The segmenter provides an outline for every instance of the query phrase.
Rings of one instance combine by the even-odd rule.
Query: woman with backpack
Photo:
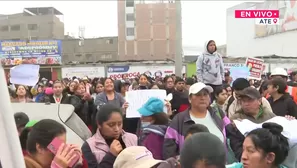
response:
[[[163,149],[162,151],[163,146],[164,138],[169,122],[170,121],[168,116],[163,110],[165,105],[162,100],[158,99],[159,98],[152,97],[138,110],[141,115],[141,129],[139,137],[139,145],[145,146],[149,151],[151,151],[155,159],[158,159],[163,160],[163,155],[162,157]],[[167,109],[171,109],[171,107],[170,102],[166,104]]]

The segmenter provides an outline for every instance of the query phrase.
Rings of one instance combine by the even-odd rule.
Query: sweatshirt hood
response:
[[[208,45],[211,41],[216,42],[213,40],[209,40],[205,42],[204,49],[204,53],[210,54],[207,48],[208,48]],[[216,49],[214,53],[216,52],[217,48],[216,46]],[[213,54],[213,53],[212,52],[212,54]]]

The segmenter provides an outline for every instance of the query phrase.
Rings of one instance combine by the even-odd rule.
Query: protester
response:
[[[23,85],[18,85],[17,87],[16,85],[16,90],[15,95],[16,93],[16,98],[12,99],[11,98],[11,102],[25,103],[32,102],[33,102],[32,99],[29,98],[28,93],[29,92],[27,87]]]
[[[148,89],[150,84],[149,81],[148,76],[145,74],[141,74],[139,78],[139,89],[141,90]]]
[[[181,151],[180,162],[181,160],[181,166],[184,168],[204,168],[208,167],[217,168],[224,168],[226,163],[226,154],[225,147],[221,140],[216,136],[210,133],[205,132],[201,132],[193,135],[186,140],[184,145]]]
[[[227,118],[222,110],[216,111],[217,109],[210,107],[210,95],[213,91],[212,87],[206,85],[202,83],[196,83],[190,87],[189,92],[189,100],[192,107],[187,110],[176,115],[171,122],[166,132],[165,136],[163,154],[164,159],[177,156],[179,155],[182,148],[183,147],[185,131],[193,124],[202,124],[206,126],[212,134],[216,135],[221,141],[225,143],[226,138],[225,137],[225,126],[230,123],[229,119]]]
[[[97,96],[97,95],[102,92],[103,92],[104,89],[103,82],[99,81],[99,82],[95,84],[94,94],[93,92],[92,95],[92,96],[95,101]]]
[[[70,101],[70,105],[71,103],[74,107],[74,111],[89,128],[91,128],[93,118],[92,117],[96,110],[96,108],[94,104],[94,101],[90,94],[86,92],[86,89],[84,85],[82,84],[76,84],[74,88],[74,95],[73,95],[69,97]]]
[[[122,128],[123,126],[123,120],[122,113],[120,108],[112,104],[106,104],[101,107],[97,113],[96,117],[96,121],[98,125],[97,132],[83,144],[82,148],[83,154],[88,164],[88,168],[97,168],[98,166],[103,168],[112,166],[116,158],[121,151],[127,147],[132,146],[137,146],[137,136],[133,134],[125,132]]]
[[[174,80],[172,76],[166,76],[166,78],[165,76],[163,80],[165,88],[165,89],[167,93],[168,94],[173,92],[174,90]]]
[[[190,77],[187,77],[185,80],[186,87],[185,85],[186,90],[189,90],[190,86],[194,84],[196,82],[194,78]]]
[[[27,115],[23,112],[18,112],[14,114],[14,117],[17,128],[19,135],[20,135],[22,131],[25,127],[28,122],[29,122],[29,118],[28,115]]]
[[[133,146],[125,149],[120,153],[115,161],[113,168],[158,168],[156,167],[164,161],[161,160],[155,160],[152,153],[146,148],[145,147],[137,146]]]
[[[288,155],[289,151],[289,146],[287,138],[282,135],[283,128],[279,125],[274,123],[264,123],[261,128],[256,129],[248,133],[244,141],[243,146],[243,152],[241,158],[241,163],[237,163],[227,166],[227,168],[282,168],[286,168],[285,166],[281,165],[285,160]]]
[[[233,96],[229,97],[226,101],[226,104],[224,105],[225,109],[226,110],[224,110],[229,118],[231,118],[236,112],[241,110],[241,105],[239,100],[238,99],[244,89],[250,87],[248,80],[243,78],[239,78],[235,80],[232,85],[233,91]],[[266,98],[262,97],[260,101],[262,105],[264,111],[271,112],[272,114],[272,110],[270,104],[267,100]]]
[[[217,50],[216,44],[214,40],[210,40],[205,43],[205,50],[202,55],[198,56],[198,58],[196,64],[196,69],[197,67],[196,74],[198,82],[201,82],[212,87],[214,91],[216,87],[221,86],[223,81],[225,80],[224,75],[224,67],[223,58],[216,52]]]
[[[69,163],[72,161],[73,157],[77,154],[81,154],[80,149],[76,147],[76,145],[69,144],[65,144],[66,142],[66,130],[64,126],[57,122],[53,120],[48,119],[44,119],[35,124],[31,129],[27,129],[23,130],[22,134],[27,134],[27,136],[20,136],[23,137],[27,137],[27,150],[29,154],[24,157],[26,166],[26,168],[42,168],[46,167],[57,168],[68,168]],[[58,149],[56,154],[51,153],[46,147],[51,143],[54,138],[57,138],[64,142]]]
[[[77,84],[77,83],[73,81],[69,83],[69,86],[66,86],[63,90],[63,94],[66,94],[68,96],[74,95],[74,88]]]
[[[185,135],[185,140],[186,140],[192,136],[194,134],[202,132],[209,132],[209,129],[205,126],[201,124],[195,124],[191,126],[190,126],[187,131]]]
[[[172,93],[172,100],[170,102],[172,105],[173,117],[178,113],[184,111],[188,108],[189,108],[190,103],[189,105],[188,94],[188,90],[186,90],[185,85],[185,81],[179,77],[176,77],[175,84],[175,89]]]
[[[275,78],[271,80],[268,85],[268,93],[270,94],[270,98],[269,96],[268,100],[272,108],[274,114],[275,114],[278,116],[284,116],[288,115],[292,116],[296,118],[297,116],[297,106],[293,99],[292,98],[286,91],[287,84],[286,83],[282,78]]]
[[[41,102],[51,103],[64,104],[70,104],[69,96],[67,94],[63,94],[62,92],[63,90],[62,86],[62,82],[57,80],[53,84],[53,88],[52,86],[53,93],[49,95],[46,95]]]
[[[165,105],[164,105],[163,101],[157,98],[152,97],[139,109],[138,110],[141,116],[141,129],[139,137],[139,145],[141,145],[145,146],[148,150],[152,152],[155,159],[158,159],[163,160],[162,151],[165,133],[169,123],[169,119],[167,115],[163,110]],[[171,110],[170,104],[167,104],[167,109]]]
[[[215,95],[213,103],[210,105],[214,108],[220,108],[222,111],[224,108],[224,106],[226,101],[228,97],[228,93],[226,89],[222,86],[218,87],[217,86],[215,90],[214,91],[214,97]],[[219,111],[218,109],[217,111]]]

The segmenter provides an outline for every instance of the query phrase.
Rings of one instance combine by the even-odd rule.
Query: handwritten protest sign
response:
[[[247,58],[246,61],[246,65],[249,69],[250,72],[249,79],[257,79],[257,80],[261,79],[262,71],[263,73],[264,60],[255,58]]]
[[[297,133],[295,129],[296,129],[297,125],[297,120],[289,120],[284,117],[276,116],[271,119],[259,124],[254,123],[249,120],[245,119],[241,121],[235,120],[234,121],[235,124],[238,130],[244,135],[249,132],[253,130],[258,128],[262,128],[262,124],[265,123],[270,122],[278,124],[282,126],[283,127],[283,131],[282,134],[288,138],[290,142],[297,143]]]
[[[27,64],[22,64],[11,68],[10,71],[10,82],[14,84],[17,84],[31,86],[35,86],[39,79],[39,70],[40,66],[39,65]]]
[[[166,97],[166,91],[164,90],[135,90],[131,91],[128,91],[126,94],[126,100],[129,104],[129,107],[127,108],[126,115],[127,118],[139,118],[140,116],[139,112],[137,110],[143,106],[147,101],[148,99],[152,97],[156,97],[162,100],[163,101],[165,101]],[[167,112],[167,110],[165,106],[164,108],[164,112]]]

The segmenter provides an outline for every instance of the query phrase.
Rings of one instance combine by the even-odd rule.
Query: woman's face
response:
[[[101,125],[98,125],[100,132],[103,136],[109,138],[113,138],[118,139],[120,136],[122,132],[123,120],[123,119],[120,113],[118,112],[113,112],[110,116],[110,118],[105,122]]]
[[[232,88],[231,87],[227,87],[226,89],[227,91],[228,97],[232,95]]]
[[[46,148],[44,148],[38,144],[36,144],[36,148],[37,150],[36,155],[39,155],[40,161],[38,161],[43,163],[39,163],[43,166],[41,167],[50,167],[51,164],[54,158],[54,154]],[[66,143],[66,133],[64,133],[60,135],[55,138],[61,139],[60,140],[64,143]]]
[[[24,86],[20,85],[17,90],[16,94],[19,96],[25,96],[26,94],[26,90]]]
[[[37,93],[42,93],[43,91],[43,87],[39,86],[37,90],[39,92]]]
[[[97,93],[101,93],[103,90],[103,85],[100,83],[99,82],[96,86],[95,91]]]
[[[72,92],[74,92],[74,87],[76,86],[76,82],[71,82],[69,86],[69,90]]]
[[[107,91],[113,91],[114,89],[114,84],[112,80],[110,79],[106,79],[105,83],[104,84],[104,89]]]
[[[274,161],[274,157],[275,157],[274,153],[269,153],[265,155],[262,149],[257,149],[254,144],[251,138],[250,137],[246,137],[243,144],[243,154],[242,152],[241,162],[243,163],[244,167],[245,168],[266,168],[271,167],[271,166]]]
[[[82,95],[81,96],[86,92],[85,86],[81,84],[80,83],[76,91],[77,96],[78,95]]]
[[[217,102],[224,103],[225,103],[226,99],[227,101],[228,96],[227,92],[224,88],[223,90],[217,97]]]
[[[61,95],[62,93],[63,88],[62,87],[62,83],[58,83],[60,82],[56,83],[53,85],[53,93],[56,95]]]
[[[166,88],[170,89],[174,87],[174,81],[172,77],[171,77],[167,79],[166,84]]]
[[[146,86],[148,82],[147,78],[145,77],[147,76],[141,75],[139,81],[139,85]]]

